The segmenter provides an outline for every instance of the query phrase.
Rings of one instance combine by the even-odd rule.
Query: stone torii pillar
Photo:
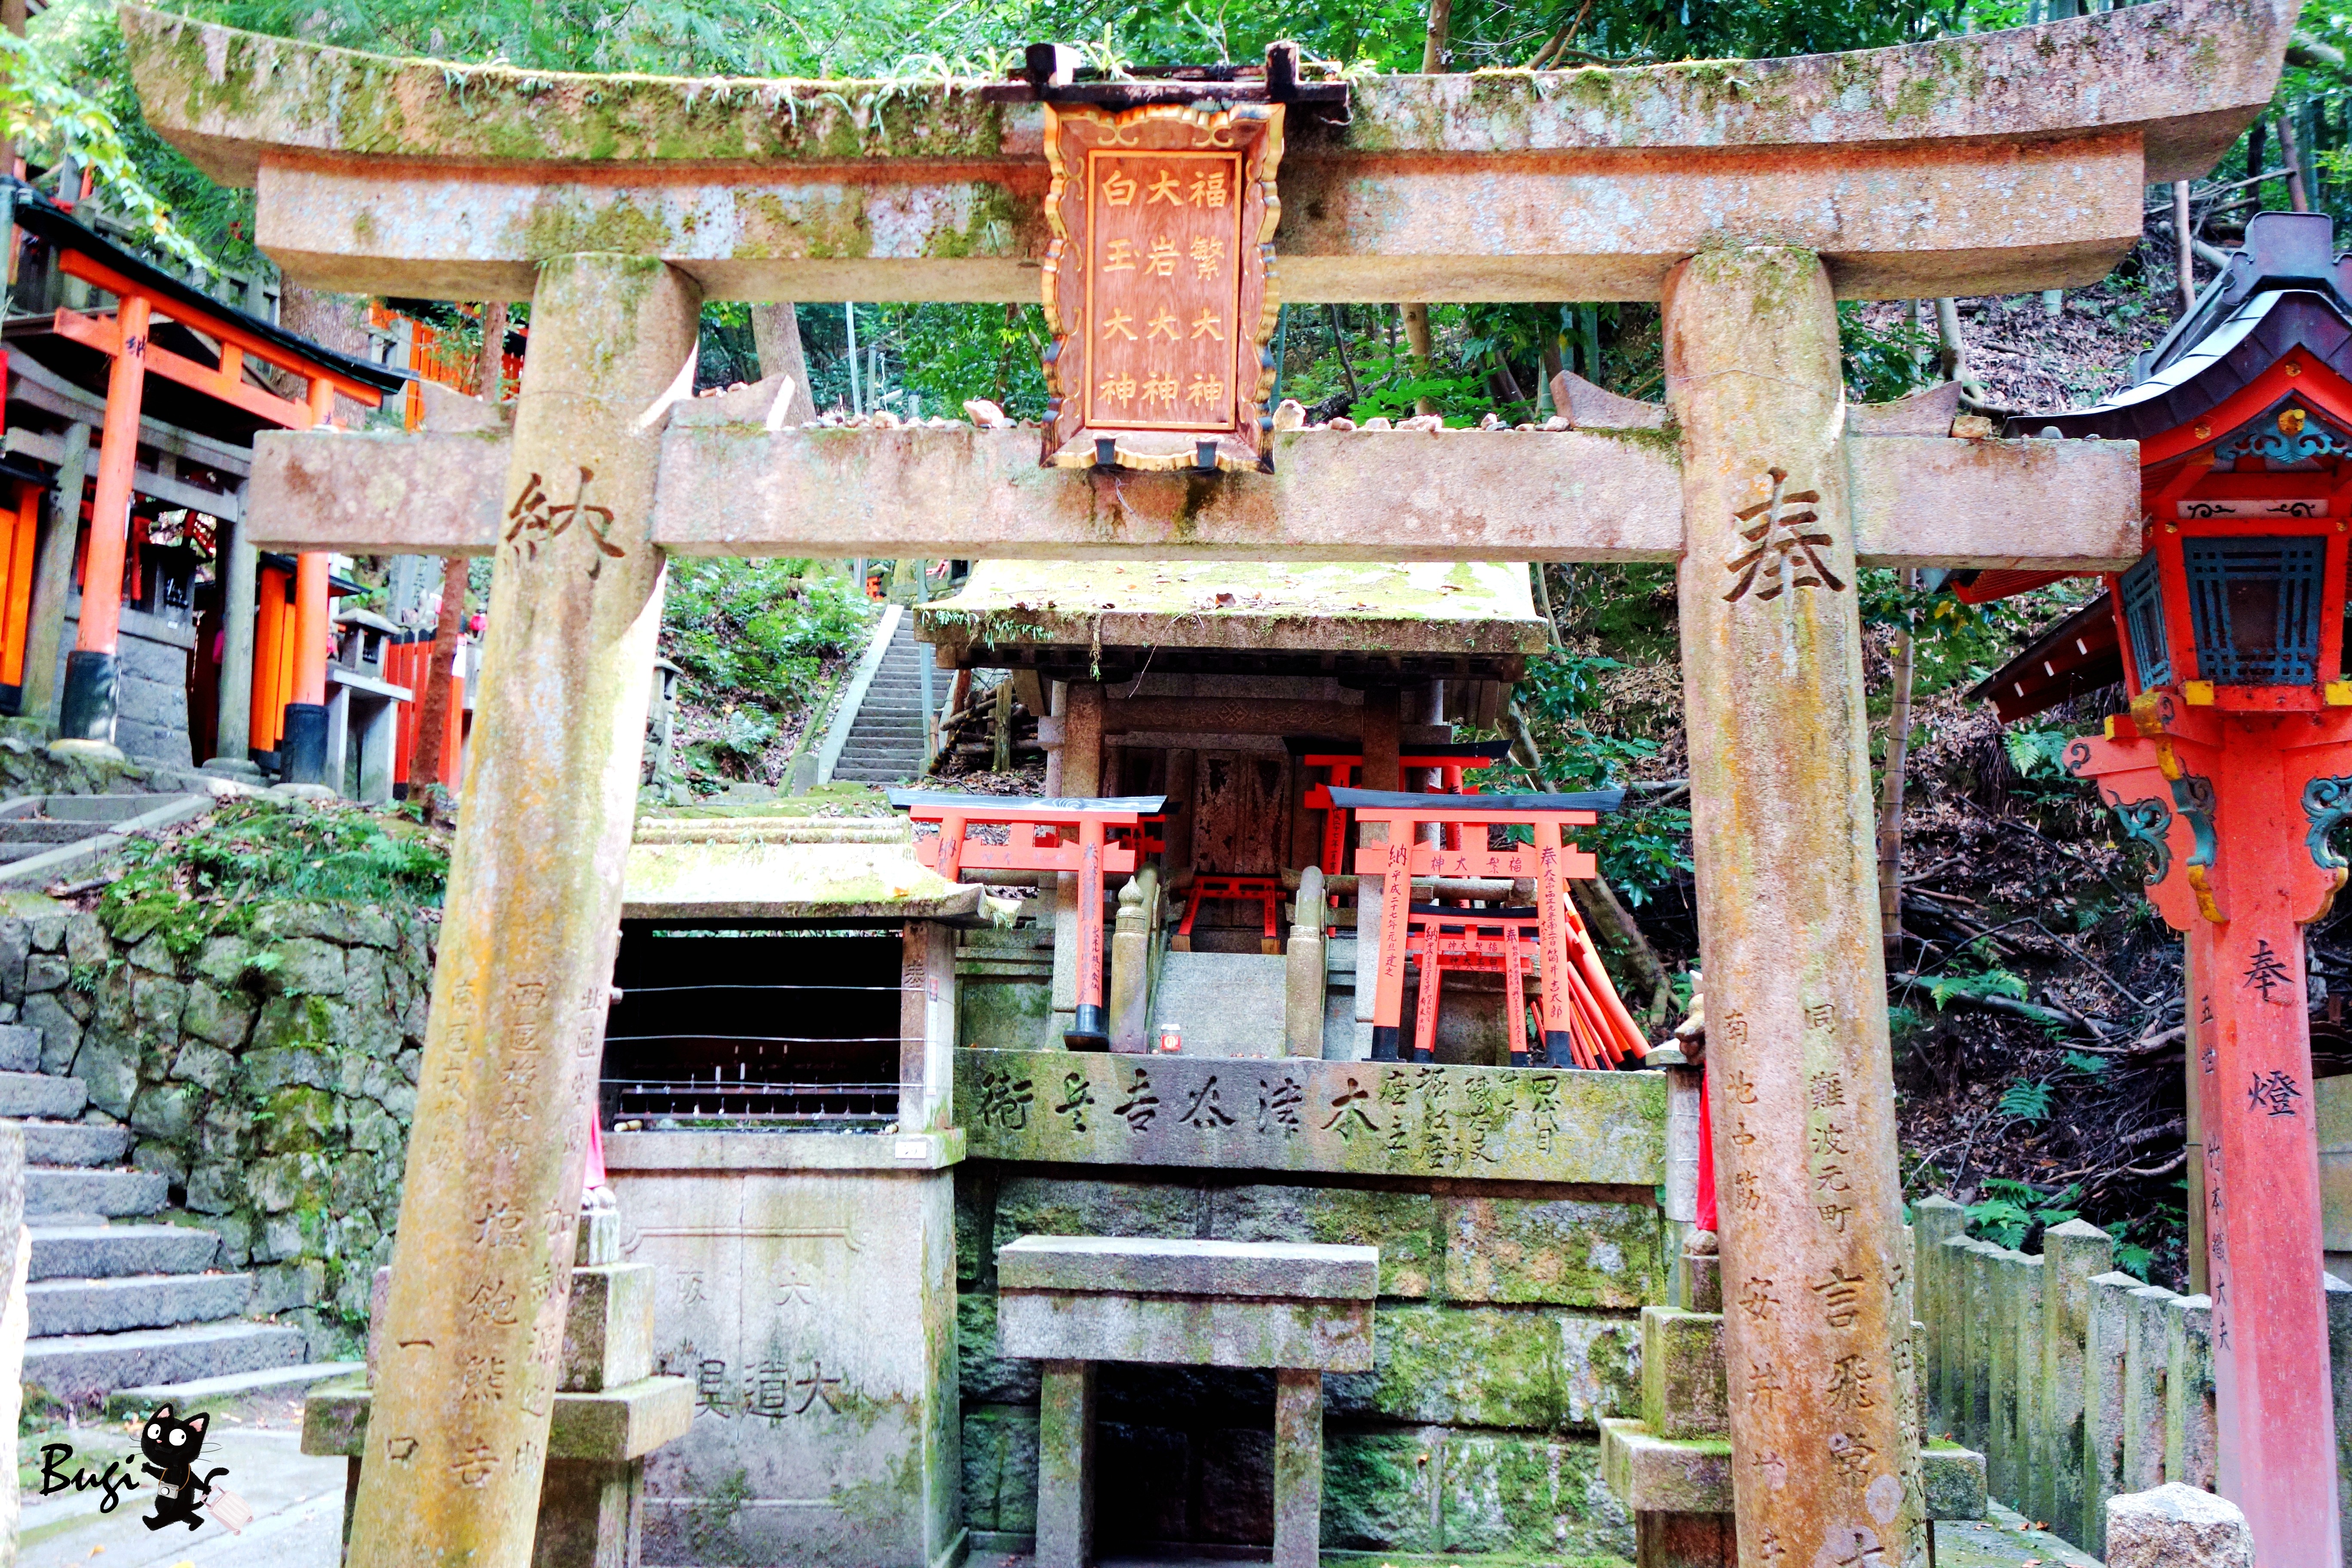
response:
[[[1769,1568],[1798,1563],[1907,1563],[1924,1512],[1915,1434],[1901,1418],[1912,1312],[1902,1215],[1874,858],[1874,826],[1837,317],[1826,271],[1810,251],[1759,246],[1707,249],[1675,269],[1664,299],[1667,399],[1682,431],[1685,553],[1679,571],[1679,615],[1704,973],[1708,976],[1708,1088],[1720,1206],[1726,1359],[1741,1563]]]
[[[508,467],[508,522],[494,563],[482,689],[453,860],[382,1342],[386,1348],[352,1524],[352,1568],[523,1564],[530,1557],[562,1353],[586,1145],[586,1114],[594,1099],[661,600],[662,563],[649,538],[657,440],[644,416],[694,361],[700,290],[656,259],[604,254],[553,258],[541,267]]]

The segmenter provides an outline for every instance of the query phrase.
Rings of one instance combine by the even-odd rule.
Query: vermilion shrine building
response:
[[[312,688],[367,687],[382,658],[329,657],[330,599],[357,585],[331,576],[319,554],[307,586],[294,556],[255,552],[243,530],[256,432],[309,426],[337,391],[369,405],[403,387],[404,374],[325,348],[191,287],[19,183],[13,187],[17,262],[7,321],[6,472],[16,499],[0,547],[0,709],[57,727],[76,648],[104,655],[111,699],[100,705],[108,740],[137,761],[184,769],[219,755],[250,769],[254,752],[276,773],[288,707]],[[121,604],[85,632],[83,605],[95,540],[97,557],[121,574]],[[147,320],[136,375],[121,372],[125,300]]]

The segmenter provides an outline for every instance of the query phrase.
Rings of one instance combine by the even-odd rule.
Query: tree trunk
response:
[[[2195,247],[2190,205],[2191,181],[2182,180],[2172,184],[2178,279],[2181,298],[2181,311],[2185,315],[2193,309],[2197,295],[2194,271]]]
[[[1361,395],[1357,377],[1354,372],[1346,348],[1344,325],[1339,306],[1335,303],[1327,306],[1334,335],[1336,351],[1349,391],[1351,405],[1360,400]]]
[[[760,375],[763,378],[782,374],[792,378],[793,389],[786,418],[787,425],[796,425],[814,420],[816,416],[807,365],[798,328],[795,306],[791,301],[752,305],[751,314]]]
[[[1899,964],[1901,935],[1901,859],[1905,786],[1915,667],[1913,638],[1907,615],[1904,626],[1896,632],[1892,650],[1893,671],[1891,712],[1877,836],[1878,872],[1883,941],[1890,970]],[[1906,571],[1902,580],[1906,592],[1916,584],[1916,572]]]
[[[1430,0],[1426,26],[1423,55],[1421,68],[1423,74],[1440,74],[1445,70],[1445,56],[1449,32],[1452,0]],[[1405,303],[1401,308],[1408,347],[1416,374],[1426,374],[1433,361],[1433,344],[1427,303]],[[1434,400],[1424,396],[1416,400],[1416,414],[1425,416],[1440,412]]]
[[[1545,622],[1549,645],[1555,649],[1561,646],[1560,634],[1550,599],[1546,575],[1545,563],[1531,563],[1532,578],[1537,606]]]
[[[287,279],[282,285],[279,324],[286,330],[360,359],[370,359],[367,326],[367,302],[364,297],[313,290]],[[339,394],[333,400],[331,419],[342,427],[353,428],[364,422],[370,411],[366,406]],[[299,387],[289,395],[299,401],[305,395]]]
[[[2279,141],[2282,162],[2287,172],[2287,180],[2292,210],[2300,213],[2311,211],[2302,156],[2294,133],[2291,117],[2284,111],[2276,117],[2276,133]]]
[[[1429,374],[1433,363],[1433,344],[1428,305],[1424,303],[1406,303],[1401,307],[1408,351],[1412,362],[1412,372],[1416,376]],[[1416,415],[1431,415],[1440,412],[1435,400],[1425,396],[1416,400]]]

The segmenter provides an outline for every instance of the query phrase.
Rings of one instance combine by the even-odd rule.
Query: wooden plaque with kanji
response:
[[[1046,105],[1045,145],[1053,179],[1046,209],[1054,237],[1044,268],[1044,305],[1055,341],[1045,363],[1050,395],[1042,458],[1046,466],[1087,467],[1112,456],[1118,466],[1145,469],[1266,468],[1271,338],[1277,312],[1271,240],[1280,214],[1275,179],[1281,151],[1283,105],[1245,103],[1219,108],[1157,106],[1118,111]]]

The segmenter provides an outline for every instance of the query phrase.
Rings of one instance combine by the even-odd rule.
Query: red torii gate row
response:
[[[268,425],[297,431],[329,423],[336,394],[373,408],[407,374],[384,368],[363,379],[359,363],[299,352],[264,323],[247,321],[125,253],[111,263],[89,252],[101,242],[27,184],[12,181],[14,225],[56,247],[59,270],[116,297],[111,315],[58,310],[52,329],[58,336],[106,356],[110,367],[83,578],[85,587],[75,647],[68,655],[59,724],[59,743],[114,751],[121,596],[111,589],[123,576],[142,405],[146,378],[152,374],[231,405]],[[286,717],[289,780],[323,783],[327,733],[326,676],[330,586],[328,553],[308,551],[298,555],[295,684]],[[207,364],[152,341],[159,319],[217,344],[215,363]],[[292,401],[245,379],[248,358],[303,381],[306,399]]]

